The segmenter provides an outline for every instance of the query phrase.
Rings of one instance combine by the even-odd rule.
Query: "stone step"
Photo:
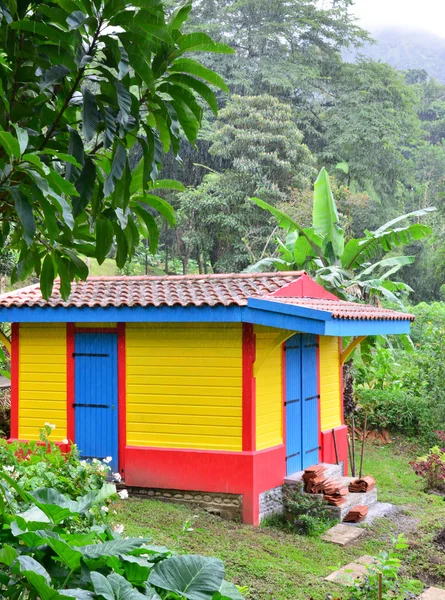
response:
[[[343,468],[344,470],[343,461],[339,465],[326,463],[321,463],[326,469],[324,476],[335,479],[339,479],[343,478]],[[300,471],[295,473],[284,478],[284,484],[300,488],[303,489],[303,481],[302,477],[305,471]]]
[[[370,507],[377,503],[377,490],[375,487],[371,492],[363,493],[350,493],[346,496],[347,502],[340,506],[328,506],[333,515],[341,521],[343,521],[344,518],[353,507],[358,505],[362,505]]]

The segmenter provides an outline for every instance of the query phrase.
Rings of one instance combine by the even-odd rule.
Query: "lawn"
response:
[[[249,588],[248,598],[254,600],[325,599],[327,593],[337,598],[342,591],[337,585],[328,583],[322,579],[333,570],[364,554],[375,554],[391,545],[391,536],[404,531],[410,545],[404,560],[406,575],[423,580],[425,584],[445,587],[445,551],[432,541],[439,531],[445,527],[445,503],[443,498],[423,493],[422,487],[408,463],[416,455],[413,447],[399,441],[385,447],[369,446],[367,450],[365,472],[376,476],[380,500],[400,505],[400,513],[378,521],[369,527],[359,542],[344,549],[315,538],[302,537],[270,527],[257,528],[225,521],[204,512],[150,500],[130,498],[119,507],[117,520],[125,525],[126,535],[141,535],[150,537],[154,543],[165,545],[179,552],[198,553],[220,557],[226,563],[226,575],[229,580]]]

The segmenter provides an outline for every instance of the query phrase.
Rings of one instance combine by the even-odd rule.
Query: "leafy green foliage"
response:
[[[117,265],[121,268],[133,255],[141,237],[149,240],[152,252],[157,247],[158,231],[153,214],[159,213],[171,224],[175,221],[170,207],[153,194],[164,153],[171,151],[177,156],[182,133],[193,146],[197,138],[203,112],[201,100],[217,110],[215,95],[208,83],[223,90],[227,89],[221,78],[194,59],[186,57],[189,52],[233,53],[229,47],[214,41],[204,33],[183,33],[182,28],[191,10],[189,1],[174,15],[169,16],[161,0],[139,2],[78,0],[63,2],[8,2],[0,5],[0,41],[3,51],[0,67],[0,247],[7,241],[19,253],[18,262],[12,273],[12,282],[25,278],[33,271],[40,277],[42,293],[47,298],[51,293],[55,277],[60,276],[62,296],[67,298],[73,277],[86,278],[88,270],[78,253],[103,261],[114,244]],[[129,154],[135,144],[141,144],[142,157],[135,171],[130,169]]]
[[[51,440],[52,425],[48,424],[41,431],[39,441],[23,442],[9,442],[5,439],[0,439],[0,462],[4,471],[8,473],[18,483],[24,491],[29,492],[39,488],[51,488],[55,491],[65,494],[74,499],[87,493],[102,488],[110,471],[109,467],[104,463],[97,460],[90,462],[80,460],[79,451],[74,444],[69,451],[63,453],[58,445]]]
[[[201,185],[182,194],[178,200],[178,228],[181,238],[179,254],[186,264],[193,258],[210,263],[213,270],[218,272],[242,270],[255,257],[261,256],[269,235],[270,219],[254,210],[248,199],[250,195],[261,194],[272,204],[284,202],[293,188],[307,186],[314,172],[314,161],[307,147],[302,142],[302,135],[288,106],[271,96],[240,97],[236,95],[231,98],[217,118],[210,153],[227,167],[221,172],[208,174]]]
[[[359,404],[363,409],[356,417],[358,423],[363,422],[364,411],[367,410],[370,427],[378,429],[387,428],[392,431],[402,433],[417,439],[424,445],[433,445],[436,441],[434,430],[441,429],[445,420],[445,397],[443,389],[443,382],[445,375],[443,359],[445,323],[445,304],[439,303],[427,304],[423,303],[408,309],[416,316],[411,333],[412,344],[401,345],[390,336],[387,341],[380,337],[376,340],[368,339],[368,344],[362,344],[360,354],[356,351],[353,368],[355,383],[355,393]]]
[[[24,597],[58,600],[69,598],[77,600],[99,597],[109,600],[142,600],[147,597],[153,600],[171,600],[182,597],[192,600],[243,600],[238,589],[224,581],[224,566],[220,560],[198,556],[173,556],[167,549],[151,546],[145,538],[122,538],[105,526],[89,528],[74,533],[69,530],[70,519],[78,519],[94,505],[104,501],[104,490],[94,491],[74,501],[49,488],[43,488],[31,494],[27,492],[11,477],[3,471],[0,475],[0,595],[13,598]]]
[[[340,226],[338,213],[335,200],[331,190],[328,173],[323,167],[314,186],[313,226],[305,229],[291,217],[279,209],[258,198],[252,199],[259,207],[268,211],[276,218],[278,225],[287,232],[285,243],[277,238],[277,250],[279,257],[266,258],[249,267],[249,271],[268,269],[272,265],[281,270],[293,270],[304,269],[313,274],[320,283],[341,297],[347,299],[359,298],[368,300],[374,296],[382,297],[393,302],[398,302],[400,294],[411,290],[402,282],[394,282],[391,277],[404,266],[413,262],[413,257],[397,256],[381,259],[382,255],[416,240],[420,240],[431,234],[431,228],[418,222],[403,226],[399,225],[413,218],[421,218],[436,209],[432,208],[421,209],[393,219],[373,232],[366,230],[364,237],[345,239],[345,232]]]
[[[377,600],[380,598],[386,599],[403,600],[408,597],[417,596],[421,593],[423,586],[421,582],[417,580],[412,580],[399,575],[402,568],[402,552],[408,548],[404,534],[399,534],[398,538],[393,538],[393,548],[389,551],[381,551],[374,562],[367,566],[367,572],[363,581],[351,581],[352,585],[351,592],[348,596],[348,600]],[[381,589],[381,597],[378,589]]]

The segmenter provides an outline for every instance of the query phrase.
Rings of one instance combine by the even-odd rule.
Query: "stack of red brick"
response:
[[[349,492],[354,493],[364,493],[372,491],[375,487],[375,480],[372,476],[368,476],[355,480],[349,484]]]
[[[348,512],[344,519],[344,522],[348,522],[357,523],[362,521],[366,516],[368,512],[368,506],[357,505]]]
[[[347,501],[345,497],[348,493],[348,488],[344,486],[334,479],[326,477],[325,474],[326,468],[321,465],[314,465],[306,468],[303,475],[303,479],[305,486],[305,491],[309,493],[322,494],[329,505],[339,506],[343,504]]]

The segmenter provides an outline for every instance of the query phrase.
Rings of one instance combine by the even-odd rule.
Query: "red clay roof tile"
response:
[[[331,299],[299,297],[274,297],[270,295],[307,274],[303,271],[289,272],[194,275],[180,276],[142,276],[90,277],[85,281],[73,282],[71,294],[67,301],[63,300],[60,294],[58,281],[56,280],[51,298],[47,302],[42,296],[38,284],[0,295],[0,307],[78,307],[103,307],[216,306],[246,306],[249,298],[263,299],[280,304],[290,304],[325,311],[338,319],[413,320],[411,315],[365,305]]]

